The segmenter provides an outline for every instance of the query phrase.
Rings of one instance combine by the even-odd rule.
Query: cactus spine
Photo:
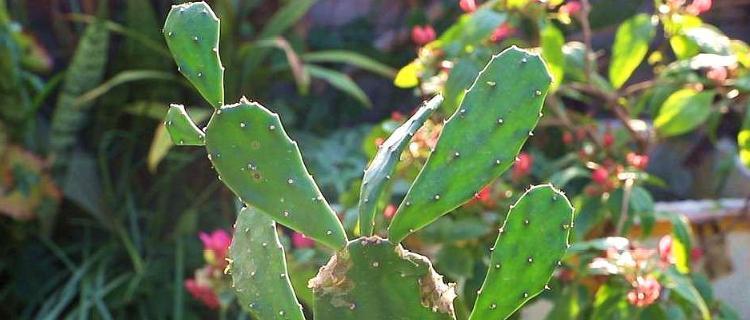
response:
[[[177,145],[204,145],[220,179],[248,206],[239,213],[230,254],[230,270],[241,305],[258,319],[304,319],[303,314],[288,280],[283,248],[278,241],[274,220],[338,251],[309,283],[315,295],[313,311],[316,319],[455,319],[452,302],[455,296],[453,287],[444,283],[427,258],[403,249],[399,241],[470,199],[475,192],[501,174],[510,166],[539,119],[544,98],[550,84],[550,77],[540,57],[514,47],[495,56],[480,74],[466,94],[459,108],[445,126],[436,147],[407,194],[389,228],[390,240],[366,236],[373,233],[375,206],[409,139],[443,100],[438,95],[423,106],[387,140],[365,173],[360,202],[360,225],[365,236],[349,242],[341,224],[305,167],[296,143],[287,136],[277,115],[259,104],[243,98],[239,103],[224,106],[223,87],[223,70],[218,54],[219,22],[207,4],[200,2],[173,6],[164,27],[165,38],[180,70],[215,109],[204,132],[198,129],[180,104],[171,106],[164,124]],[[543,289],[566,248],[573,210],[564,195],[549,186],[532,187],[511,210],[496,243],[491,266],[470,319],[505,319]]]

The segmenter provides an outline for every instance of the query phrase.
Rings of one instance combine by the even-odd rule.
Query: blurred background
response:
[[[465,319],[486,271],[490,247],[509,205],[530,185],[551,182],[566,191],[577,209],[574,244],[554,279],[553,290],[539,297],[516,317],[534,319],[644,318],[649,319],[750,319],[750,253],[748,202],[750,194],[750,59],[749,0],[546,0],[244,0],[207,1],[221,20],[220,55],[225,68],[226,101],[235,102],[245,95],[279,114],[287,132],[299,143],[307,167],[351,234],[357,235],[357,200],[362,173],[384,139],[426,99],[440,91],[447,101],[416,135],[403,155],[387,197],[379,202],[378,225],[388,222],[435,143],[443,123],[458,107],[464,91],[491,56],[514,44],[543,54],[554,80],[541,123],[510,171],[478,193],[472,201],[407,239],[404,246],[431,258],[438,272],[458,285],[457,316]],[[184,103],[192,119],[202,127],[214,111],[178,72],[160,30],[173,2],[157,0],[0,0],[0,302],[0,317],[7,319],[109,318],[246,319],[221,269],[236,215],[234,196],[216,177],[202,148],[174,147],[162,122],[170,103]],[[280,227],[280,234],[287,251],[291,280],[307,312],[313,297],[306,284],[332,253],[299,234]]]

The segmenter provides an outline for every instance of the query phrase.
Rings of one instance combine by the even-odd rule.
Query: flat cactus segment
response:
[[[464,96],[460,106],[445,125],[435,148],[401,204],[389,228],[389,239],[398,243],[410,233],[423,227],[469,200],[483,187],[509,168],[539,120],[544,99],[551,83],[551,78],[540,55],[512,47],[493,57]]]
[[[522,196],[510,210],[497,238],[491,257],[491,264],[486,277],[477,297],[470,319],[506,319],[528,301],[543,291],[567,249],[569,236],[573,218],[573,208],[565,196],[550,185],[534,186]]]
[[[187,113],[183,105],[171,104],[167,114],[164,124],[168,132],[173,143],[177,145],[200,146],[205,145],[205,133],[199,129],[192,120]]]
[[[245,100],[237,104],[223,106],[214,113],[206,129],[206,145],[209,157],[221,179],[243,202],[256,207],[280,223],[334,249],[341,249],[346,245],[347,240],[343,227],[305,167],[297,144],[289,138],[283,128],[278,116],[259,104]]]
[[[210,104],[217,108],[224,103],[224,91],[223,82],[224,68],[221,63],[218,51],[219,29],[219,20],[209,6],[204,2],[192,2],[173,6],[166,19],[163,31],[167,44],[177,64],[179,70],[193,85]]]
[[[401,153],[408,144],[414,134],[440,105],[444,99],[441,95],[437,95],[422,105],[411,118],[395,130],[391,136],[387,139],[383,143],[364,174],[362,186],[360,191],[359,208],[359,223],[362,235],[371,235],[374,229],[376,206],[385,188],[385,186],[399,161]]]
[[[228,269],[232,277],[232,284],[243,309],[252,314],[254,319],[266,320],[279,319],[302,320],[304,317],[301,306],[297,300],[289,279],[283,247],[279,241],[275,223],[271,218],[254,208],[243,208],[240,212],[236,221],[234,236],[229,251],[230,264]]]
[[[444,284],[441,276],[435,273],[428,259],[420,255],[406,251],[400,246],[378,237],[367,237],[354,240],[332,258],[327,265],[321,268],[317,276],[309,281],[309,287],[313,289],[314,297],[314,318],[321,320],[340,319],[344,320],[415,319],[455,319],[452,302],[455,297],[454,286]]]

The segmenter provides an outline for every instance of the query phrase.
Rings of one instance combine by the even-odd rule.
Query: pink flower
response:
[[[655,278],[651,274],[645,278],[639,276],[633,284],[633,289],[627,292],[627,299],[629,303],[638,307],[645,307],[652,304],[659,298],[661,286]]]
[[[658,248],[659,258],[662,263],[667,264],[674,264],[675,262],[674,256],[672,254],[672,243],[673,241],[671,236],[667,235],[661,238],[658,243]]]
[[[706,72],[706,78],[720,85],[724,83],[727,79],[728,77],[728,73],[726,68],[724,67],[710,67]]]
[[[391,118],[393,121],[400,122],[404,119],[404,115],[397,111],[393,111],[391,114]]]
[[[533,157],[527,153],[523,152],[518,155],[518,156],[514,165],[512,173],[513,180],[518,180],[524,177],[530,173],[533,163]]]
[[[297,232],[293,232],[291,236],[292,245],[296,248],[310,248],[314,246],[315,242],[311,239],[307,237],[303,234]]]
[[[693,14],[697,15],[705,12],[711,9],[712,5],[712,0],[694,0],[687,6],[687,11]]]
[[[469,13],[474,12],[477,8],[476,2],[473,0],[460,0],[459,3],[460,8],[465,12]]]
[[[591,179],[596,183],[600,185],[606,185],[608,181],[609,176],[609,172],[606,168],[602,167],[600,167],[596,169],[591,173]]]
[[[392,204],[388,204],[385,209],[384,208],[383,214],[386,219],[391,219],[395,214],[397,210],[396,206]]]
[[[422,26],[414,26],[411,31],[411,37],[413,42],[418,45],[422,46],[432,41],[436,38],[436,33],[432,26],[428,25]]]
[[[573,0],[575,1],[570,1],[564,4],[559,8],[559,12],[565,14],[570,15],[574,15],[578,13],[582,8],[581,2]]]
[[[199,237],[203,243],[204,249],[204,257],[211,266],[222,269],[226,266],[226,255],[232,240],[231,236],[224,230],[218,229],[210,233],[200,232]]]
[[[516,29],[506,22],[497,27],[494,31],[490,38],[491,42],[499,42],[514,34],[516,31]]]
[[[214,309],[218,308],[220,304],[218,297],[214,291],[213,287],[211,286],[212,280],[212,274],[215,274],[209,266],[196,270],[194,278],[185,280],[184,285],[187,291],[196,299],[200,301],[209,308]]]
[[[648,155],[639,155],[635,153],[631,152],[626,155],[626,161],[632,166],[636,168],[641,170],[645,170],[648,167],[649,157]]]

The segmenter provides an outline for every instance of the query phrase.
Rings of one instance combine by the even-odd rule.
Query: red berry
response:
[[[518,155],[517,160],[514,165],[512,175],[513,179],[517,180],[528,175],[531,170],[533,163],[533,157],[527,153],[523,152]]]
[[[473,12],[477,9],[476,2],[473,0],[460,0],[459,3],[460,8],[465,12],[469,13]]]
[[[562,136],[563,143],[567,144],[571,144],[574,142],[574,138],[572,133],[566,131],[566,132],[563,133],[563,138]]]
[[[396,206],[392,204],[388,204],[385,209],[384,208],[383,214],[386,219],[391,219],[395,214],[397,210]]]
[[[600,167],[596,169],[591,173],[591,179],[596,183],[603,186],[607,184],[609,176],[609,172],[606,168],[602,167]]]
[[[564,14],[573,15],[579,13],[582,8],[582,4],[578,1],[569,1],[561,6],[559,9],[559,12]]]
[[[413,42],[418,45],[422,46],[432,41],[436,38],[436,33],[432,26],[428,25],[422,26],[414,26],[411,31],[411,37]]]
[[[499,42],[513,35],[516,31],[516,29],[506,22],[497,27],[494,31],[490,38],[492,42]]]
[[[608,131],[604,133],[603,140],[603,146],[606,148],[608,148],[614,144],[615,140],[614,136]]]

